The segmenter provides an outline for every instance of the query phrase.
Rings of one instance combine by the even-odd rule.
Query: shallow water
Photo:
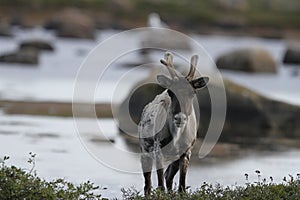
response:
[[[103,135],[101,134],[92,119],[79,119],[82,129],[78,136],[76,124],[72,118],[66,118],[0,114],[0,156],[9,155],[11,159],[9,163],[27,168],[31,168],[26,162],[30,151],[37,153],[37,160],[36,169],[39,175],[49,180],[60,177],[65,177],[69,180],[78,183],[89,179],[109,190],[102,191],[105,197],[121,196],[120,188],[134,186],[140,191],[143,181],[140,171],[139,155],[128,153],[129,149],[117,133],[117,126],[113,120],[99,120]],[[50,101],[72,101],[74,81],[78,70],[88,52],[94,48],[95,44],[104,40],[116,32],[109,30],[99,33],[96,41],[67,39],[56,38],[51,32],[46,32],[40,28],[32,30],[15,30],[16,37],[11,39],[0,38],[0,53],[16,49],[19,41],[33,36],[45,38],[53,42],[56,51],[43,53],[38,67],[25,67],[15,64],[0,64],[0,99]],[[241,158],[205,163],[191,163],[187,183],[194,188],[200,186],[202,182],[219,183],[226,185],[245,184],[244,174],[248,173],[251,180],[256,181],[257,177],[254,171],[259,168],[265,178],[272,176],[276,182],[282,181],[283,176],[290,174],[295,176],[299,172],[300,150],[292,150],[284,152],[254,152]],[[221,74],[264,95],[291,103],[300,105],[300,76],[292,77],[293,69],[279,64],[279,73],[255,75],[251,74],[225,71]],[[95,101],[120,103],[133,85],[147,76],[150,70],[144,69],[129,72],[131,68],[117,66],[121,62],[116,62],[103,78],[102,84],[95,93]],[[285,41],[242,37],[204,36],[192,35],[202,45],[213,59],[225,52],[239,47],[260,46],[266,47],[280,64],[285,48]],[[119,60],[125,63],[140,62],[138,54],[134,52]],[[115,93],[116,81],[126,73],[129,73],[125,80],[118,85],[118,93],[117,98],[111,98]],[[138,44],[137,38],[133,36],[123,41]],[[150,59],[154,61],[161,55],[155,54]],[[93,64],[101,66],[101,60]],[[108,139],[113,139],[116,143],[110,143]],[[117,170],[107,166],[108,162]]]
[[[18,43],[23,40],[34,36],[37,38],[45,38],[53,43],[55,50],[54,52],[43,52],[41,56],[40,63],[38,67],[23,66],[19,64],[10,64],[0,63],[0,97],[3,99],[34,100],[71,101],[73,96],[74,83],[78,71],[89,51],[93,49],[96,45],[118,32],[110,30],[99,32],[96,41],[57,38],[50,32],[43,31],[42,29],[16,30],[16,37],[10,39],[4,38],[0,38],[0,52],[12,51],[17,48]],[[287,41],[244,37],[205,36],[191,35],[207,52],[212,59],[216,59],[221,54],[234,49],[246,47],[262,47],[268,50],[279,64],[278,69],[279,73],[275,74],[259,74],[255,75],[246,73],[238,72],[222,71],[223,76],[248,87],[264,95],[280,100],[295,104],[300,105],[300,77],[291,75],[297,71],[294,67],[287,67],[282,64],[282,59]],[[125,55],[112,63],[108,70],[101,80],[101,91],[95,91],[95,101],[100,102],[105,102],[116,101],[117,104],[124,99],[129,89],[135,84],[146,77],[149,72],[146,67],[137,70],[127,67],[122,67],[122,64],[138,63],[144,61],[137,52],[132,52]],[[111,100],[116,83],[126,74],[126,79],[122,80],[122,84],[118,85],[119,98]],[[124,46],[127,42],[139,47],[139,36],[133,36],[128,38],[124,38]],[[149,60],[156,63],[162,56],[156,53],[150,56]],[[102,64],[103,60],[99,54],[99,59],[93,61],[93,65],[103,68]],[[106,51],[112,55],[115,49]],[[199,60],[200,66],[205,61]],[[191,53],[185,53],[186,56]]]

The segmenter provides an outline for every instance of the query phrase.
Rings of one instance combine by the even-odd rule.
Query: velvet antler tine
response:
[[[164,59],[166,60],[161,59],[163,60],[160,60],[161,63],[166,66],[173,80],[175,77],[179,77],[178,76],[175,70],[173,63],[173,57],[172,53],[168,52],[166,52],[164,56]]]
[[[198,61],[198,57],[197,55],[193,55],[191,58],[190,65],[190,69],[188,75],[187,74],[186,78],[188,81],[192,81],[194,77],[196,69],[196,66]]]

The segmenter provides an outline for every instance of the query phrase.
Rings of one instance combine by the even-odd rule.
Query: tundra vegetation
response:
[[[245,174],[245,185],[241,186],[227,186],[225,187],[219,184],[213,185],[204,182],[201,186],[200,181],[199,182],[200,187],[194,190],[188,189],[186,193],[179,193],[175,191],[164,192],[158,189],[151,191],[148,197],[144,197],[141,191],[134,188],[121,189],[123,194],[122,199],[129,200],[144,200],[148,199],[169,200],[173,199],[178,200],[184,199],[191,200],[204,200],[208,199],[225,200],[239,199],[240,200],[253,200],[282,199],[293,200],[300,199],[300,174],[297,174],[297,178],[292,176],[284,177],[282,183],[277,183],[273,182],[273,177],[264,178],[259,170],[256,170],[257,181],[250,183],[248,179],[250,175]],[[31,169],[24,169],[8,164],[9,158],[7,155],[2,160],[0,166],[0,199],[32,199],[30,200],[43,199],[106,199],[101,196],[101,191],[107,188],[102,188],[89,181],[76,185],[63,179],[58,179],[51,181],[47,181],[37,176],[37,173],[35,169],[35,154],[31,153],[28,161],[31,165]]]

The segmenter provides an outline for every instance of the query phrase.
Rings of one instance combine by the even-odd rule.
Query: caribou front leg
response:
[[[180,170],[179,187],[178,191],[181,192],[186,192],[186,179],[187,169],[189,164],[190,154],[191,156],[190,152],[188,152],[184,154],[180,157],[179,166]]]
[[[178,171],[179,169],[179,159],[175,161],[170,164],[167,169],[165,173],[166,186],[167,186],[168,191],[171,191],[172,189],[173,181],[174,177]]]
[[[164,191],[165,190],[164,183],[164,166],[163,155],[161,150],[160,143],[159,141],[155,141],[154,145],[154,149],[156,165],[157,174],[158,184],[158,188]]]
[[[159,169],[157,169],[157,173],[158,183],[158,188],[163,191],[165,190],[164,183],[164,175],[163,168]]]
[[[151,189],[151,175],[153,159],[148,155],[146,154],[142,154],[141,159],[142,168],[145,181],[144,192],[145,196],[146,196],[150,195]]]

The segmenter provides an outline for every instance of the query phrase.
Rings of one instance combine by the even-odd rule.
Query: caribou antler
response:
[[[178,76],[175,70],[173,63],[173,57],[172,53],[168,52],[166,52],[164,56],[164,59],[166,60],[161,59],[160,62],[167,67],[168,70],[172,78],[173,79],[177,77],[178,77]]]
[[[190,66],[190,70],[187,76],[186,75],[186,79],[189,81],[192,81],[194,77],[196,69],[196,66],[198,61],[198,57],[197,55],[193,55],[191,58]]]

